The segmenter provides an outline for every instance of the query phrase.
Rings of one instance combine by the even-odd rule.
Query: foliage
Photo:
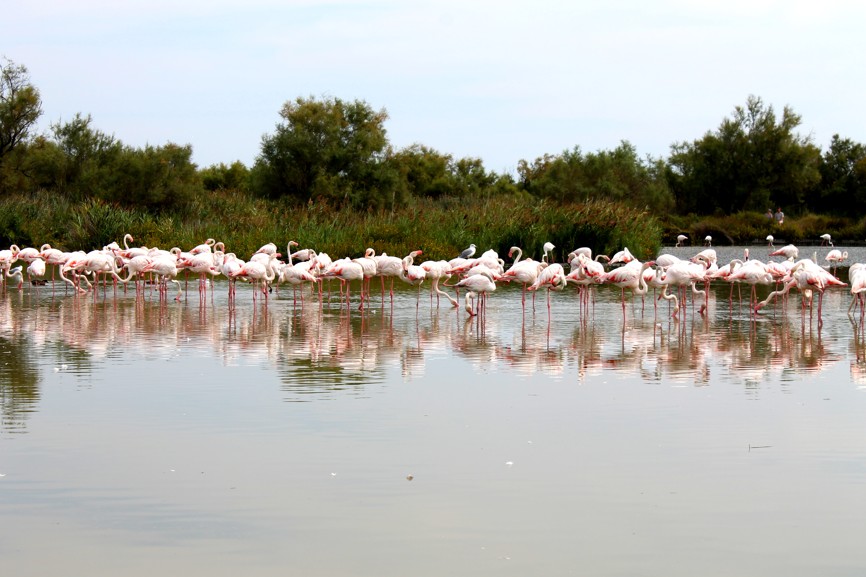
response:
[[[391,211],[338,210],[327,202],[312,202],[299,206],[289,201],[272,201],[225,190],[194,198],[188,213],[155,215],[141,209],[125,208],[96,198],[78,204],[43,191],[30,197],[5,197],[0,200],[0,243],[39,246],[45,242],[66,250],[98,248],[131,233],[138,243],[149,246],[190,248],[211,237],[224,242],[229,249],[245,259],[261,246],[271,241],[283,246],[290,240],[336,256],[361,256],[367,247],[401,256],[419,248],[427,259],[451,259],[472,242],[484,251],[491,248],[504,255],[511,246],[521,246],[527,255],[541,256],[541,247],[547,240],[556,244],[555,258],[562,259],[572,249],[587,245],[597,252],[613,252],[625,246],[644,258],[653,254],[660,244],[661,230],[655,219],[642,212],[617,203],[594,201],[563,206],[522,195],[504,195],[493,199],[476,197],[464,198],[420,199],[410,207]]]
[[[673,197],[668,189],[663,162],[650,159],[643,161],[638,157],[635,148],[624,140],[614,151],[601,151],[584,155],[578,147],[559,156],[545,155],[530,163],[522,160],[518,166],[521,188],[534,196],[559,202],[581,202],[596,198],[601,198],[626,203],[633,206],[645,208],[657,213],[668,212],[673,206]]]
[[[31,84],[27,69],[4,58],[0,62],[0,192],[11,189],[15,182],[14,178],[16,165],[8,162],[13,153],[17,152],[18,147],[27,140],[30,131],[42,113],[42,104],[38,89]]]
[[[236,161],[229,166],[223,163],[217,165],[213,165],[200,171],[200,175],[204,189],[210,191],[232,189],[246,192],[245,191],[249,190],[249,171],[245,165],[240,161]]]
[[[763,211],[770,206],[783,206],[790,214],[805,209],[807,195],[821,182],[818,167],[821,152],[806,138],[794,133],[802,119],[786,106],[778,122],[772,107],[764,105],[760,98],[750,95],[744,108],[737,105],[732,118],[725,118],[716,133],[707,133],[701,140],[673,145],[669,161],[668,178],[676,200],[677,208],[681,213],[714,214],[733,214],[745,210]]]
[[[818,212],[837,215],[866,214],[866,145],[855,142],[848,138],[841,138],[836,133],[832,138],[829,149],[824,153],[819,169],[821,175],[822,185],[819,191],[810,200],[810,208]]]
[[[336,98],[319,100],[300,98],[285,103],[280,112],[282,122],[277,124],[275,133],[263,136],[260,154],[253,169],[252,187],[258,194],[271,198],[286,196],[305,202],[318,197],[346,204],[370,194],[370,182],[388,182],[389,179],[378,165],[382,162],[387,143],[384,122],[387,118],[385,110],[375,111],[364,101],[345,102]],[[392,196],[386,191],[378,191],[386,198]]]

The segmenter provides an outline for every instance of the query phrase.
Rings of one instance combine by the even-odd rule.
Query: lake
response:
[[[631,299],[623,315],[618,288],[598,287],[591,305],[582,308],[574,288],[558,293],[540,293],[522,309],[520,287],[502,287],[490,295],[483,319],[443,302],[431,305],[428,288],[398,287],[392,304],[375,283],[369,308],[341,307],[337,287],[323,308],[308,294],[301,303],[287,286],[255,302],[248,286],[239,286],[234,306],[229,306],[226,283],[217,281],[203,303],[192,279],[184,300],[163,302],[149,289],[137,298],[132,286],[76,296],[61,285],[7,289],[0,297],[0,555],[4,576],[178,575],[435,576],[447,575],[860,576],[866,568],[866,420],[866,339],[859,314],[848,317],[848,289],[826,291],[821,328],[814,313],[801,312],[799,295],[750,315],[747,290],[730,302],[728,286],[713,287],[706,317],[689,307],[680,320],[671,320],[667,301]],[[743,247],[718,248],[720,264],[742,254]],[[849,248],[850,262],[866,262],[866,248]],[[700,247],[665,249],[689,257]],[[766,248],[750,246],[753,257],[766,258]]]

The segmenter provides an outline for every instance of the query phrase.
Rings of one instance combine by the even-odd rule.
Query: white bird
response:
[[[473,257],[476,251],[476,245],[471,243],[468,248],[461,252],[459,258],[467,259]]]
[[[545,242],[543,246],[543,253],[542,262],[549,263],[549,258],[548,253],[551,253],[555,249],[555,245],[550,242]]]
[[[689,238],[685,235],[681,234],[677,236],[677,241],[675,245],[675,247],[681,247],[686,240]]]
[[[819,236],[822,240],[821,247],[825,244],[829,244],[830,247],[834,246],[832,240],[831,235],[828,233],[826,233]]]
[[[774,248],[773,241],[774,243],[774,236],[772,235],[768,235],[766,238],[767,241],[770,248]]]
[[[712,246],[712,236],[710,235],[706,235],[704,241],[705,246]]]

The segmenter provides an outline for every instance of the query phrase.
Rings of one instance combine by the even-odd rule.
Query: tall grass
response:
[[[211,238],[224,242],[227,248],[245,259],[266,242],[275,242],[283,252],[289,240],[337,256],[360,256],[367,247],[396,256],[422,249],[425,259],[451,259],[473,242],[481,252],[491,248],[504,255],[512,245],[521,247],[525,254],[540,258],[544,242],[551,242],[557,247],[553,259],[561,261],[570,250],[587,245],[597,252],[611,253],[625,246],[641,258],[652,256],[660,246],[662,230],[656,219],[643,212],[615,203],[600,201],[563,205],[537,200],[528,196],[504,196],[487,198],[418,200],[411,207],[393,212],[338,211],[325,204],[298,205],[287,201],[269,201],[224,191],[197,199],[187,213],[154,215],[92,200],[78,205],[48,194],[0,199],[0,245],[38,246],[46,242],[66,250],[99,248],[130,233],[138,245],[189,248]]]

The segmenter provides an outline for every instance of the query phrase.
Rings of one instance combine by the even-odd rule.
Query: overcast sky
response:
[[[513,172],[519,160],[579,147],[585,152],[614,149],[623,139],[631,142],[641,156],[668,157],[671,143],[699,139],[754,94],[780,114],[786,104],[802,117],[800,132],[826,150],[833,133],[866,143],[866,1],[737,0],[455,1],[153,0],[28,0],[4,2],[0,24],[0,55],[26,67],[44,102],[40,131],[79,112],[93,117],[93,126],[130,145],[191,144],[194,162],[202,166],[239,160],[250,166],[260,150],[261,136],[274,131],[282,104],[299,96],[361,100],[390,114],[386,126],[390,143],[399,149],[417,142],[456,157],[480,157],[489,171]]]

